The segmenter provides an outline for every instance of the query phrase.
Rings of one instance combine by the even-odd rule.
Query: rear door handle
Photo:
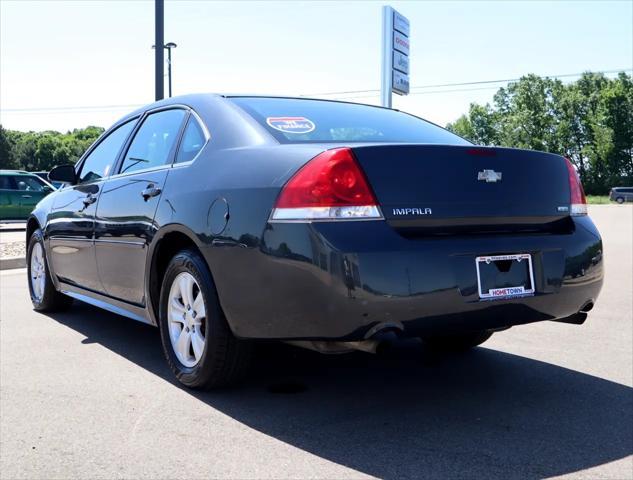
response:
[[[147,188],[142,191],[141,194],[143,198],[146,202],[149,198],[154,197],[160,195],[160,194],[162,190],[154,185],[150,184]]]
[[[32,196],[30,195],[23,195],[20,197],[25,198],[32,198]]]

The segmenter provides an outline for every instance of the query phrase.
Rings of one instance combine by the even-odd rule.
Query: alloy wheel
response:
[[[200,361],[204,352],[206,341],[206,314],[203,294],[193,275],[187,272],[182,272],[175,277],[171,286],[168,301],[168,326],[171,343],[174,354],[183,365],[190,368],[196,366]]]
[[[38,242],[32,247],[30,262],[30,278],[33,296],[39,302],[41,301],[44,295],[46,278],[46,269],[43,251],[41,244]]]

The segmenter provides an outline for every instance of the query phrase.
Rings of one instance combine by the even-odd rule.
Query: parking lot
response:
[[[583,326],[549,322],[527,325],[494,335],[484,346],[465,354],[438,357],[413,340],[399,343],[382,355],[325,356],[287,346],[261,346],[253,372],[242,386],[226,391],[203,393],[186,390],[177,385],[163,358],[157,329],[78,303],[68,313],[44,315],[31,310],[24,269],[0,271],[0,478],[103,478],[426,478],[633,478],[633,206],[592,206],[590,212],[603,235],[607,278],[600,299]]]

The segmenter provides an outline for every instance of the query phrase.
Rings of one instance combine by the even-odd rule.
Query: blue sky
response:
[[[197,92],[246,92],[296,95],[380,88],[380,21],[382,2],[224,2],[165,1],[165,40],[179,44],[174,51],[174,94]],[[0,0],[0,120],[5,128],[28,130],[56,129],[62,131],[91,124],[107,126],[135,106],[153,101],[153,1],[54,1]],[[529,73],[552,75],[598,70],[633,69],[633,1],[442,1],[390,2],[411,21],[411,84],[415,86],[513,78]],[[418,89],[422,94],[394,98],[394,107],[416,114],[443,125],[465,112],[470,102],[489,102],[498,85]],[[328,95],[327,98],[354,98],[365,103],[379,103],[377,92],[365,97],[350,94]],[[44,108],[107,106],[80,110],[43,110]]]

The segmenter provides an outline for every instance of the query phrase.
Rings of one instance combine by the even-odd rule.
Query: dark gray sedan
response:
[[[320,100],[244,96],[190,95],[157,102],[125,116],[101,136],[75,166],[58,166],[49,178],[69,185],[40,201],[27,226],[29,287],[36,310],[53,311],[68,307],[74,298],[159,327],[166,359],[179,381],[190,387],[209,388],[234,382],[246,370],[253,340],[274,338],[327,353],[374,351],[383,336],[420,337],[434,348],[452,350],[469,348],[514,325],[551,320],[582,324],[598,296],[603,280],[602,239],[588,215],[583,190],[573,165],[564,157],[535,151],[479,147],[418,117],[380,107]]]

